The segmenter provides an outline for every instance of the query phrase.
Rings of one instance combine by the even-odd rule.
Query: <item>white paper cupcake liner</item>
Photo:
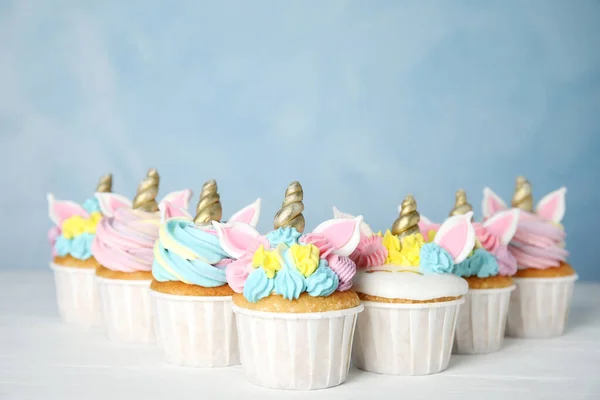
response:
[[[158,346],[162,351],[167,362],[178,365],[197,367],[224,367],[239,364],[238,338],[235,317],[232,310],[232,296],[179,296],[160,293],[151,290]]]
[[[461,307],[458,316],[453,352],[457,354],[481,354],[493,352],[499,350],[502,346],[505,334],[506,322],[511,292],[515,289],[514,285],[506,288],[488,289],[470,289],[465,297],[465,302]]]
[[[52,263],[50,263],[50,267],[53,271],[55,280],[58,309],[62,320],[68,323],[77,325],[86,328],[101,325],[101,320],[100,303],[98,293],[98,289],[95,280],[95,268],[78,268],[66,267]]]
[[[350,362],[351,350],[357,316],[363,309],[362,305],[350,309],[317,313],[273,313],[248,310],[234,305],[233,309],[236,314],[239,338],[241,362],[247,378],[252,383],[260,386],[278,389],[306,390],[327,388],[339,385],[347,379]]]
[[[150,292],[149,287],[152,280],[119,280],[96,277],[100,294],[102,309],[103,324],[107,335],[110,340],[120,341],[130,343],[151,343],[155,341],[154,325],[151,310]]]
[[[437,373],[447,368],[451,354],[457,317],[460,306],[465,300],[461,299],[445,302],[405,304],[363,301],[365,311],[359,315],[354,344],[354,362],[357,368],[375,373],[395,375],[421,375]]]
[[[513,278],[518,288],[511,294],[507,324],[507,336],[527,338],[548,338],[562,335],[565,329],[573,293],[574,283],[578,278],[577,274],[571,276],[551,278]]]

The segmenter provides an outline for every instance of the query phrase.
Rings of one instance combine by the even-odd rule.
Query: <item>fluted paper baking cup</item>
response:
[[[97,286],[95,280],[95,269],[91,268],[72,268],[50,263],[50,267],[53,271],[55,281],[57,301],[60,317],[67,323],[74,324],[86,328],[100,325],[101,321],[100,304]]]
[[[180,296],[161,293],[151,290],[158,346],[162,351],[167,362],[178,365],[196,367],[224,367],[239,364],[238,338],[235,317],[232,310],[232,296]]]
[[[352,344],[357,316],[363,309],[362,305],[349,309],[317,313],[277,313],[254,311],[233,305],[233,309],[236,314],[240,347],[241,362],[247,378],[250,382],[259,386],[278,389],[304,390],[321,389],[336,386],[344,382],[347,378],[349,368]]]
[[[573,293],[574,283],[578,278],[577,274],[571,276],[551,278],[513,278],[517,286],[510,299],[507,323],[507,335],[512,337],[531,338],[547,338],[559,336],[563,334],[566,326]]]
[[[130,343],[152,343],[155,339],[154,325],[151,312],[150,289],[151,280],[123,280],[109,279],[96,276],[102,308],[103,324],[108,338],[112,340]]]
[[[502,346],[504,338],[510,296],[515,287],[514,285],[506,288],[484,289],[470,289],[465,297],[465,302],[461,307],[458,316],[453,352],[457,354],[481,354],[493,352],[499,350]]]
[[[364,312],[359,315],[354,343],[353,359],[357,368],[376,373],[394,375],[421,375],[437,373],[447,368],[451,354],[457,317],[460,306],[465,300],[461,299],[445,302],[403,304],[405,303],[386,303],[363,301]]]

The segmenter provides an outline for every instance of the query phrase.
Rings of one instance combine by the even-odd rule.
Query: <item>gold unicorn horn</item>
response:
[[[519,176],[516,181],[516,185],[515,192],[512,199],[512,207],[521,209],[529,212],[533,212],[533,198],[531,185],[529,181],[523,176]]]
[[[156,169],[153,168],[148,171],[146,176],[138,186],[137,192],[133,202],[133,209],[138,209],[149,212],[153,212],[158,211],[158,205],[156,201],[156,197],[158,193],[159,181],[160,180],[159,175]]]
[[[295,181],[288,185],[285,193],[285,197],[280,210],[276,214],[274,220],[274,228],[277,229],[281,227],[294,227],[298,232],[302,233],[305,226],[305,220],[302,211],[304,210],[303,197],[303,189],[299,182]]]
[[[203,184],[203,185],[198,203],[196,209],[196,215],[194,218],[194,223],[198,225],[204,225],[209,224],[213,221],[220,221],[222,217],[222,206],[220,200],[220,196],[218,193],[218,187],[215,180],[210,180]]]
[[[421,232],[420,231],[418,225],[420,218],[420,216],[417,210],[417,204],[412,194],[409,194],[402,203],[400,214],[393,224],[391,230],[392,234],[402,237]]]
[[[95,192],[97,192],[108,193],[112,191],[112,174],[109,173],[101,177],[98,184]]]
[[[473,211],[473,207],[467,200],[467,196],[465,190],[459,189],[456,193],[456,198],[454,207],[451,211],[449,215],[452,216],[459,215],[463,215],[468,212]]]

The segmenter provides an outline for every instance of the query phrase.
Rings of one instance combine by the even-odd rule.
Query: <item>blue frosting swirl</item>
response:
[[[62,235],[58,236],[54,246],[57,255],[63,257],[69,255],[80,260],[86,260],[92,257],[91,246],[94,236],[93,234],[83,233],[71,239],[67,239]]]
[[[455,265],[453,272],[455,274],[462,277],[476,276],[480,278],[485,278],[498,275],[499,267],[497,260],[493,255],[484,249],[479,248],[475,250],[473,254],[460,263]]]
[[[289,247],[297,243],[301,233],[297,231],[294,227],[281,227],[269,233],[266,237],[270,244],[272,248],[276,248],[278,244],[283,243]]]
[[[270,295],[274,288],[274,279],[269,279],[266,275],[265,271],[261,268],[258,268],[250,273],[244,285],[243,294],[248,301],[255,303],[261,299]]]
[[[77,259],[84,260],[89,259],[91,256],[92,258],[91,245],[94,238],[94,235],[87,233],[83,233],[77,236],[72,239],[70,253],[73,257]]]
[[[73,239],[68,239],[63,236],[64,235],[59,235],[61,236],[58,236],[54,245],[54,249],[55,249],[57,255],[63,257],[69,254],[70,253],[71,245],[71,240]]]
[[[88,213],[99,212],[101,211],[98,199],[94,197],[85,200],[83,204],[83,207]]]
[[[326,260],[321,259],[317,268],[313,274],[306,278],[306,292],[312,296],[329,296],[339,287],[339,278],[329,266]]]
[[[298,299],[300,295],[306,288],[306,282],[304,277],[298,270],[295,265],[290,251],[287,250],[283,258],[282,269],[278,271],[274,279],[274,287],[275,293],[282,295],[286,299],[292,300],[293,299]]]
[[[182,281],[204,287],[216,287],[226,284],[225,269],[219,268],[212,265],[229,257],[220,245],[218,237],[198,228],[194,223],[186,219],[171,219],[162,227],[159,237],[155,245],[152,272],[154,278],[158,281]]]
[[[454,266],[453,258],[447,251],[435,243],[431,242],[423,245],[420,250],[420,271],[427,273],[451,273]]]

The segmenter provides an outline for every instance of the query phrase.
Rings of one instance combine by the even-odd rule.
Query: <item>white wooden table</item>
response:
[[[285,392],[254,387],[246,382],[240,367],[221,369],[200,369],[177,367],[163,363],[156,347],[123,345],[106,340],[101,330],[85,332],[60,322],[56,309],[53,278],[50,272],[17,271],[0,272],[0,399],[69,399],[92,400],[140,399],[203,400],[236,398],[240,400],[293,398],[306,399],[443,399],[450,398],[491,400],[544,399],[600,399],[600,284],[578,283],[575,290],[574,303],[567,333],[563,337],[546,340],[525,340],[507,339],[503,350],[497,353],[479,356],[452,356],[448,370],[436,375],[417,377],[382,376],[352,369],[348,381],[337,388],[308,392]]]

